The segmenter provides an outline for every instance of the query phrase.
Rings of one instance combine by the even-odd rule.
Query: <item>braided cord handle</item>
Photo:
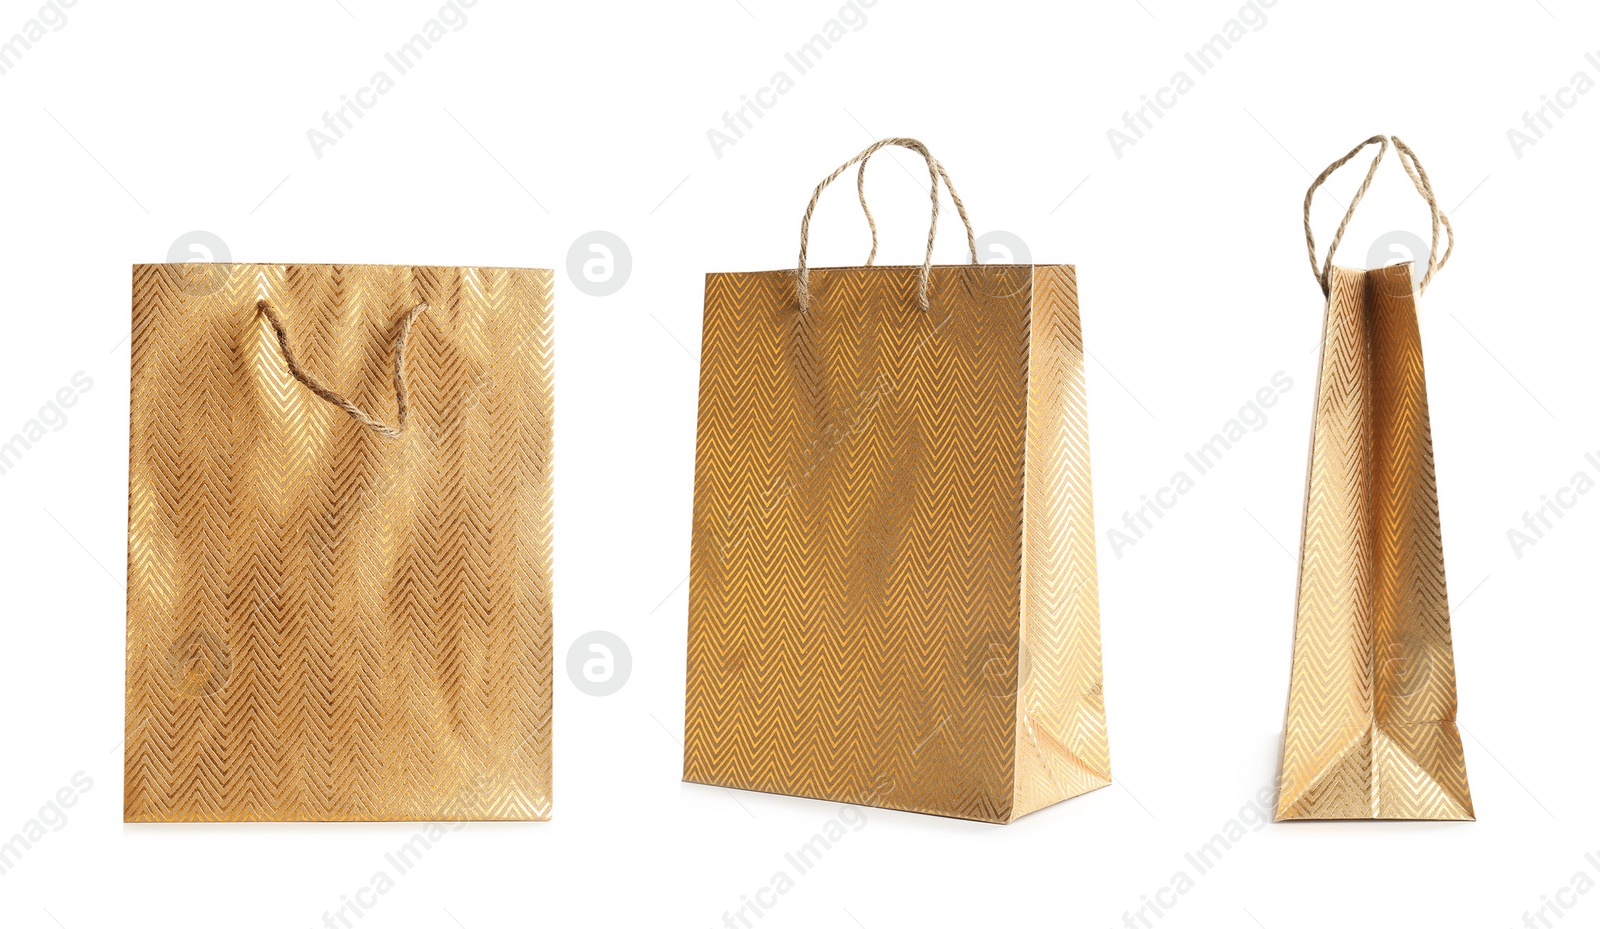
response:
[[[908,148],[922,155],[928,166],[930,182],[931,217],[924,261],[919,280],[919,301],[922,311],[930,310],[929,288],[933,251],[939,211],[938,194],[941,179],[945,183],[966,227],[971,263],[978,264],[974,234],[963,204],[950,181],[947,172],[922,143],[914,139],[898,137],[884,139],[874,143],[833,171],[817,185],[806,210],[802,223],[796,287],[797,302],[802,313],[809,308],[811,298],[807,260],[810,221],[823,190],[853,165],[861,162],[863,171],[858,174],[858,193],[865,211],[864,180],[865,161],[873,154],[889,145]],[[874,246],[868,264],[876,257],[876,225],[867,209],[868,222],[873,232]]]
[[[1454,240],[1453,231],[1448,218],[1439,207],[1431,182],[1412,149],[1396,136],[1375,135],[1364,141],[1325,168],[1314,180],[1307,191],[1304,202],[1304,226],[1309,260],[1315,277],[1326,296],[1328,289],[1334,255],[1357,208],[1370,186],[1380,163],[1392,143],[1409,177],[1430,208],[1432,231],[1432,238],[1426,271],[1418,285],[1419,291],[1425,289],[1435,273],[1443,268],[1453,251]],[[1339,225],[1326,255],[1319,265],[1310,213],[1314,194],[1334,172],[1353,159],[1363,150],[1377,144],[1378,150]],[[1442,256],[1438,253],[1441,227],[1446,235],[1446,247]]]
[[[290,344],[288,333],[283,319],[269,301],[262,299],[257,302],[257,311],[266,317],[275,333],[281,354],[291,375],[322,399],[341,408],[353,419],[387,437],[393,438],[402,435],[406,431],[409,409],[403,372],[407,344],[413,321],[416,316],[427,308],[427,303],[418,304],[401,318],[395,342],[394,386],[396,395],[397,423],[392,427],[376,419],[339,393],[326,386],[301,366]]]

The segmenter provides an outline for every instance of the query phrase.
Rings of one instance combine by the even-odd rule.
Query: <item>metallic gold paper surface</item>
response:
[[[124,816],[129,821],[546,819],[551,808],[551,271],[237,264],[134,267]],[[365,409],[392,420],[395,403],[392,367],[396,322],[424,301],[410,334],[405,365],[411,420],[403,436],[385,439],[292,379],[256,300],[267,299],[285,319],[301,364]]]
[[[689,608],[685,780],[1002,823],[1109,782],[1083,366],[1075,275],[1071,266],[975,266],[933,267],[931,311],[918,307],[919,266],[812,269],[810,308],[797,310],[794,271],[708,275],[702,355]]]
[[[1456,688],[1427,396],[1409,264],[1368,271],[1332,268],[1305,513],[1292,674],[1276,819],[1414,819],[1469,820],[1474,818],[1456,715]]]

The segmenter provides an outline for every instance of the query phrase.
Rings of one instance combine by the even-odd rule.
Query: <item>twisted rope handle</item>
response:
[[[1436,272],[1444,267],[1453,252],[1454,238],[1453,229],[1446,214],[1440,209],[1429,179],[1413,150],[1397,136],[1391,136],[1396,152],[1414,185],[1430,206],[1432,221],[1432,232],[1428,268],[1419,284],[1419,291],[1424,290]],[[1446,247],[1443,255],[1434,260],[1438,250],[1441,226],[1446,236]]]
[[[394,381],[397,411],[397,424],[391,427],[374,418],[346,398],[324,385],[301,367],[291,347],[285,325],[281,317],[268,300],[262,299],[257,302],[258,312],[266,317],[275,333],[282,356],[291,375],[298,381],[324,400],[342,408],[351,418],[387,437],[394,438],[404,433],[407,425],[409,409],[403,372],[407,343],[413,321],[428,305],[422,302],[406,313],[401,319],[395,343]]]
[[[1404,168],[1419,193],[1427,203],[1431,211],[1432,238],[1426,271],[1418,286],[1419,291],[1424,290],[1436,272],[1444,266],[1453,251],[1453,230],[1447,217],[1440,208],[1428,177],[1412,149],[1397,137],[1374,135],[1325,168],[1314,180],[1307,191],[1304,202],[1304,226],[1309,258],[1314,275],[1325,295],[1329,293],[1329,281],[1334,256],[1357,207],[1367,192],[1380,163],[1392,141]],[[1319,267],[1310,213],[1314,194],[1335,171],[1356,157],[1363,149],[1375,144],[1379,148],[1336,231],[1325,258]],[[1447,246],[1443,257],[1437,257],[1441,226],[1447,235]]]
[[[815,189],[803,218],[796,285],[796,294],[800,312],[806,312],[810,303],[809,274],[806,257],[809,243],[809,225],[820,195],[825,188],[853,165],[862,162],[880,149],[892,145],[910,149],[923,156],[928,165],[930,180],[931,217],[924,262],[919,281],[919,301],[922,311],[930,310],[929,285],[939,209],[938,198],[939,183],[942,177],[966,226],[971,263],[978,264],[974,235],[963,204],[950,182],[947,173],[921,142],[911,138],[887,138],[874,143],[830,173]],[[864,175],[858,177],[858,192],[865,210]],[[868,210],[869,221],[876,241],[876,225]]]
[[[872,242],[870,253],[865,265],[869,267],[873,265],[878,247],[878,239],[875,219],[869,208],[865,195],[864,187],[865,173],[870,155],[861,159],[858,169],[857,183],[858,197],[870,230]],[[934,164],[939,175],[950,195],[965,226],[969,251],[975,255],[976,251],[974,231],[966,212],[964,204],[956,193],[947,172],[942,163],[935,159]]]

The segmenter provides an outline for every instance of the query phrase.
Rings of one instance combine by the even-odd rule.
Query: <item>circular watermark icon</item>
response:
[[[178,694],[185,699],[204,699],[223,689],[232,673],[231,652],[225,642],[205,629],[193,629],[175,640],[169,648],[167,658],[169,675]]]
[[[1026,267],[1032,264],[1031,252],[1024,240],[1014,233],[1003,230],[991,230],[976,237],[975,242],[977,258],[981,266],[976,272],[982,293],[989,298],[1005,298],[1014,296],[1029,289],[1033,277]]]
[[[570,678],[579,691],[591,696],[608,696],[616,693],[625,685],[631,673],[631,653],[624,641],[617,635],[608,631],[590,631],[574,641],[567,654],[567,669]]]
[[[975,241],[978,260],[983,264],[1015,264],[1026,265],[1032,263],[1031,253],[1026,243],[1020,236],[1005,230],[992,230],[976,237]]]
[[[183,286],[186,292],[197,295],[207,295],[217,292],[225,285],[228,275],[227,269],[221,266],[232,260],[227,244],[217,234],[203,230],[193,230],[178,237],[170,246],[167,257],[168,264],[190,264]]]
[[[616,293],[625,285],[631,273],[631,253],[624,240],[611,232],[597,230],[586,233],[574,241],[567,255],[567,271],[572,284],[581,292],[591,296],[606,296]]]
[[[1411,655],[1400,644],[1391,644],[1385,651],[1390,653],[1387,657],[1379,655],[1378,679],[1387,686],[1389,699],[1408,709],[1425,704],[1439,692],[1438,684],[1449,682],[1443,675],[1433,648],[1410,648]]]
[[[1401,263],[1410,263],[1410,286],[1414,290],[1427,273],[1430,250],[1429,243],[1416,233],[1406,230],[1394,230],[1384,234],[1373,242],[1367,253],[1367,269],[1380,270]],[[1381,280],[1387,285],[1392,280],[1385,275]]]
[[[990,642],[984,646],[982,653],[986,656],[982,662],[980,674],[982,695],[993,697],[1010,698],[1017,696],[1019,682],[1027,680],[1031,663],[1031,655],[1024,642],[1019,646],[1008,643]]]

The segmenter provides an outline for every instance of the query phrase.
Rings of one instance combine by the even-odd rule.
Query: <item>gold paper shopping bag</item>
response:
[[[800,270],[707,275],[698,423],[689,609],[684,772],[690,781],[1002,823],[1110,782],[1102,680],[1086,404],[1075,270],[1063,265],[979,265],[964,207],[949,187],[967,230],[970,266],[931,266],[933,227],[923,265],[808,269],[804,252],[813,207],[826,184],[885,145],[909,147],[927,159],[935,224],[943,167],[914,139],[887,139],[848,161],[818,186],[802,223]]]
[[[1306,227],[1311,263],[1327,301],[1302,543],[1292,671],[1276,820],[1376,819],[1469,820],[1474,818],[1456,715],[1456,685],[1423,358],[1410,264],[1361,271],[1333,266],[1334,253],[1391,140],[1375,135],[1329,167],[1306,192]],[[1311,197],[1330,174],[1372,144],[1379,149],[1319,268],[1310,225]],[[1449,257],[1454,235],[1413,152],[1399,138],[1392,138],[1399,159],[1432,211],[1432,242],[1420,292]],[[1438,254],[1441,227],[1448,241],[1442,257]]]
[[[135,266],[133,288],[125,815],[127,821],[547,819],[551,808],[551,271],[431,267],[179,264]]]

